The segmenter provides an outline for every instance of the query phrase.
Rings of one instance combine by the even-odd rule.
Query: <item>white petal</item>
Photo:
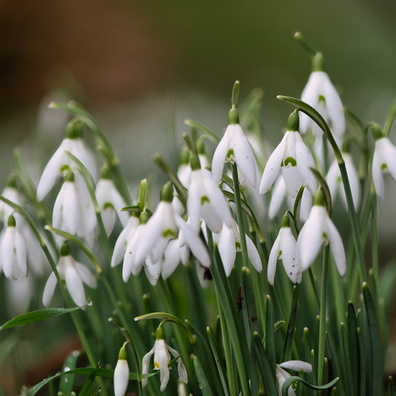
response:
[[[234,233],[233,229],[229,228],[228,226],[224,225],[221,232],[219,240],[218,247],[219,252],[223,265],[226,276],[230,276],[233,267],[235,262],[236,254],[236,250]]]
[[[248,253],[248,256],[251,263],[256,270],[256,271],[261,272],[262,270],[262,265],[260,256],[255,245],[251,239],[246,235],[246,241]]]
[[[57,280],[55,274],[52,272],[49,277],[45,285],[43,293],[42,302],[44,306],[48,306],[52,298],[57,284]]]
[[[326,209],[321,206],[313,206],[309,217],[299,233],[297,244],[297,250],[302,270],[306,269],[310,266],[317,256],[323,244],[323,231],[325,224],[325,219],[327,215]]]
[[[283,158],[287,136],[288,132],[287,131],[283,138],[279,144],[272,153],[268,160],[263,173],[260,184],[259,189],[259,194],[265,194],[270,188],[274,182],[279,172]]]
[[[346,260],[345,253],[341,237],[338,231],[334,225],[330,218],[327,217],[326,222],[326,226],[331,249],[334,257],[337,268],[341,276],[345,275],[346,271]]]
[[[286,273],[289,278],[293,283],[297,283],[297,279],[300,272],[299,267],[297,255],[296,245],[296,241],[294,237],[290,227],[283,227],[280,232],[281,234],[279,250],[281,251],[281,257],[284,268]]]
[[[72,259],[71,256],[68,260],[68,264],[65,269],[65,279],[67,288],[71,297],[76,304],[81,307],[87,304],[84,290],[83,283],[77,271],[74,266],[75,265],[71,263]],[[67,257],[69,256],[65,256],[65,258]]]
[[[147,257],[145,261],[144,267],[147,278],[149,281],[151,285],[155,286],[160,276],[161,272],[161,261],[153,262],[150,257]]]
[[[276,181],[273,189],[270,203],[268,213],[270,219],[273,219],[275,217],[279,210],[285,197],[288,195],[287,192],[286,185],[284,180],[283,177],[279,177]]]
[[[180,256],[181,248],[179,245],[179,240],[175,239],[170,241],[164,253],[164,257],[162,262],[161,271],[161,275],[163,279],[167,279],[175,270],[179,264],[181,260]]]
[[[127,246],[129,242],[132,238],[139,224],[139,220],[136,216],[131,216],[126,227],[122,231],[117,239],[115,244],[111,261],[111,268],[119,264],[123,258]]]
[[[24,276],[26,277],[28,272],[27,265],[27,248],[26,243],[24,239],[17,229],[16,228],[15,241],[15,249],[16,259],[20,273]]]
[[[302,371],[308,373],[312,372],[312,365],[306,362],[298,360],[290,360],[292,361],[287,361],[280,364],[279,366],[283,368],[292,370],[297,372]]]
[[[234,151],[235,161],[239,169],[246,179],[252,188],[256,188],[256,180],[257,172],[256,163],[253,151],[240,125],[239,124],[235,124],[229,126],[231,132],[231,136],[230,143],[231,147]]]
[[[219,185],[223,172],[224,165],[226,158],[226,156],[229,150],[229,134],[227,131],[228,127],[222,138],[217,146],[213,156],[212,165],[212,177],[215,183]]]
[[[153,354],[154,354],[155,346],[155,344],[152,349],[146,354],[144,356],[142,360],[142,374],[148,374],[149,364],[150,359]],[[146,385],[149,378],[143,378],[142,381],[142,385],[143,389]]]
[[[271,249],[268,261],[267,270],[267,275],[268,281],[273,287],[276,271],[277,262],[279,257],[279,250],[280,238],[279,233]]]
[[[78,262],[75,262],[75,266],[77,271],[83,282],[92,288],[96,288],[97,285],[96,278],[90,270],[84,265]]]
[[[114,372],[114,380],[113,378],[114,386],[114,396],[125,396],[129,381],[129,368],[127,360],[123,359],[119,359],[117,362]]]
[[[97,168],[95,158],[88,146],[82,138],[77,138],[75,139],[70,139],[70,145],[68,151],[69,151],[82,162],[89,172],[95,181],[97,178]],[[74,166],[74,161],[73,164]]]

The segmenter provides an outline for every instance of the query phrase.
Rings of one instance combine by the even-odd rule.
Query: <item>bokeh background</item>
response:
[[[47,109],[48,102],[74,100],[84,105],[102,124],[122,161],[124,170],[129,178],[137,181],[156,170],[150,155],[157,151],[167,155],[172,137],[188,130],[184,123],[186,117],[201,122],[220,134],[225,129],[231,89],[236,78],[241,81],[241,99],[257,86],[263,90],[262,124],[269,139],[277,141],[292,108],[276,99],[278,93],[299,97],[310,72],[310,58],[293,38],[294,31],[302,31],[307,40],[325,54],[329,74],[340,92],[344,104],[367,122],[371,120],[382,122],[390,104],[396,97],[396,4],[395,0],[269,1],[186,1],[68,0],[44,1],[2,0],[0,4],[0,179],[3,185],[12,167],[12,148],[19,146],[33,179],[37,179],[41,169],[62,138],[66,120],[65,113]],[[0,383],[13,395],[17,386],[2,367]],[[10,313],[3,307],[0,314],[6,318]]]

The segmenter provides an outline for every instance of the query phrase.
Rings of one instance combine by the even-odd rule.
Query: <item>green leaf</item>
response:
[[[208,382],[200,361],[196,355],[192,355],[191,358],[193,361],[195,371],[199,385],[199,389],[201,390],[203,396],[208,396],[213,395],[213,393]]]
[[[74,376],[71,376],[71,378],[65,376],[60,379],[60,383],[59,390],[61,394],[67,396],[71,395],[72,390],[73,388],[74,380]],[[79,352],[78,351],[74,351],[68,355],[64,363],[63,368],[63,372],[67,371],[72,370],[76,368],[77,360],[79,356]]]
[[[73,308],[47,308],[41,309],[24,314],[16,317],[3,324],[0,328],[0,330],[28,324],[36,322],[50,318],[56,316],[69,313],[80,309],[78,306]]]
[[[316,390],[325,390],[329,389],[335,385],[338,381],[339,379],[338,377],[336,378],[332,381],[324,385],[318,386],[319,385],[314,385],[309,383],[300,377],[296,376],[290,376],[284,383],[282,387],[282,396],[287,396],[289,387],[295,382],[301,382],[306,386],[311,389]]]

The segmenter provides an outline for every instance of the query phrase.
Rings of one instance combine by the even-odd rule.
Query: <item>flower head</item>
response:
[[[341,237],[338,231],[330,218],[326,209],[323,205],[323,194],[320,188],[314,198],[314,204],[311,209],[310,214],[306,222],[302,228],[298,237],[297,244],[297,251],[301,266],[301,270],[306,270],[313,262],[317,256],[323,244],[330,244],[330,248],[333,254],[337,268],[342,277],[346,271],[346,262],[345,253]]]
[[[374,132],[375,144],[374,153],[372,163],[372,176],[375,189],[378,196],[383,197],[384,195],[384,188],[383,173],[389,173],[395,182],[396,180],[396,148],[389,139],[383,135],[379,127],[374,127],[373,132]]]
[[[238,110],[233,106],[229,113],[229,124],[213,155],[212,168],[212,175],[216,185],[220,182],[222,175],[225,161],[226,162],[236,163],[240,172],[253,189],[256,185],[256,180],[257,174],[255,157],[252,149],[239,123]]]
[[[83,307],[88,304],[86,298],[83,283],[87,284],[90,288],[96,288],[96,279],[87,267],[73,258],[66,243],[64,243],[61,248],[61,256],[57,268],[61,279],[65,280],[66,286],[72,299],[78,306]],[[55,274],[51,273],[44,288],[43,297],[43,305],[48,306],[52,298],[57,282]]]
[[[313,59],[313,70],[303,91],[301,96],[301,100],[307,103],[320,113],[329,126],[336,140],[339,141],[345,132],[345,119],[342,102],[337,92],[328,75],[324,70],[324,59],[322,53],[317,53]],[[310,129],[318,140],[318,142],[322,140],[322,132],[319,126],[309,117],[301,112],[300,117],[300,129],[303,134]]]
[[[65,139],[64,139],[47,164],[41,176],[37,189],[37,196],[38,200],[44,199],[56,182],[63,174],[63,172],[69,169],[76,169],[76,164],[67,153],[69,152],[79,159],[95,180],[97,177],[97,169],[94,157],[92,153],[82,138],[82,130],[83,124],[77,120],[72,120],[68,125]]]
[[[127,358],[126,347],[125,342],[120,350],[116,366],[114,372],[113,385],[114,383],[114,396],[125,396],[126,391],[128,386],[130,372],[128,363]]]
[[[312,365],[308,363],[298,360],[293,360],[291,361],[287,361],[277,365],[276,370],[276,375],[278,386],[278,396],[282,396],[282,389],[283,385],[287,379],[292,376],[284,369],[287,369],[299,372],[301,371],[309,373],[312,372]],[[288,390],[288,396],[295,396],[296,394],[291,385]]]
[[[275,149],[268,160],[261,179],[259,190],[260,194],[265,194],[270,188],[281,170],[287,190],[291,196],[295,197],[302,185],[305,185],[310,192],[314,194],[317,188],[317,182],[310,168],[315,168],[315,164],[312,156],[303,141],[298,130],[298,117],[297,112],[293,112],[289,118],[288,125],[288,129],[279,145]]]
[[[179,353],[168,345],[167,344],[164,338],[164,333],[162,327],[158,327],[156,331],[156,340],[152,349],[143,357],[142,366],[142,374],[148,374],[149,361],[152,355],[154,355],[154,370],[160,370],[160,392],[164,391],[167,386],[170,377],[169,364],[171,359],[171,355],[177,358],[179,379],[184,383],[188,383],[188,376],[184,365]],[[142,383],[143,387],[145,387],[147,383],[147,378],[143,378]]]
[[[274,243],[269,256],[267,271],[267,277],[270,284],[274,285],[277,261],[281,259],[286,273],[287,275],[293,283],[301,283],[301,271],[297,254],[297,243],[291,229],[288,214],[285,214],[282,220],[282,225],[278,235]]]

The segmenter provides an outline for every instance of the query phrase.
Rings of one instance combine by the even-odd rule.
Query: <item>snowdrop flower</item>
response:
[[[11,176],[8,180],[6,185],[1,194],[1,195],[19,206],[23,206],[23,199],[21,194],[17,188],[15,177]],[[14,214],[14,208],[6,203],[0,199],[0,218],[4,223],[8,219],[10,215]],[[18,221],[22,217],[19,213],[15,213]]]
[[[149,362],[153,354],[154,356],[154,370],[160,370],[160,383],[161,381],[160,390],[161,392],[165,390],[169,381],[170,375],[169,365],[171,358],[170,354],[177,359],[178,365],[178,374],[181,381],[187,384],[188,380],[187,372],[179,353],[168,345],[167,344],[164,338],[164,333],[162,327],[158,327],[156,331],[156,340],[153,348],[143,357],[142,366],[142,374],[148,374]],[[147,383],[147,378],[142,378],[142,386],[145,387]]]
[[[92,202],[87,188],[80,175],[76,174],[76,180],[72,171],[69,170],[66,176],[63,184],[54,204],[53,211],[53,217],[52,222],[54,227],[61,229],[72,234],[92,241],[96,225],[96,217]]]
[[[301,100],[307,103],[319,112],[329,126],[336,140],[340,141],[345,132],[345,119],[342,102],[337,92],[328,75],[324,70],[324,59],[322,53],[317,53],[313,59],[313,70],[303,91],[301,96]],[[300,113],[300,131],[304,133],[311,129],[318,143],[322,142],[322,131],[318,125],[309,117],[306,114]]]
[[[384,197],[384,185],[383,174],[389,172],[395,182],[396,180],[396,147],[392,143],[388,137],[384,136],[382,132],[376,124],[373,128],[373,132],[375,140],[375,145],[373,158],[372,163],[372,176],[375,189],[378,196],[382,198]]]
[[[122,347],[119,352],[118,359],[114,372],[113,382],[114,388],[114,396],[125,396],[128,385],[130,373],[127,359],[126,342]]]
[[[314,194],[317,188],[317,183],[315,177],[310,168],[315,168],[315,164],[312,156],[303,141],[298,130],[298,114],[295,110],[290,116],[288,122],[288,129],[279,145],[275,149],[268,160],[261,179],[259,190],[260,194],[265,194],[270,188],[276,179],[280,171],[281,171],[287,189],[290,195],[295,197],[302,185],[305,185],[310,192]]]
[[[110,170],[106,166],[102,168],[100,180],[97,182],[95,194],[97,199],[103,222],[107,235],[110,235],[114,227],[116,214],[121,222],[124,227],[127,225],[129,217],[128,213],[120,210],[127,205],[124,200],[116,188],[113,181],[111,179]]]
[[[360,183],[358,173],[354,165],[353,159],[349,152],[343,152],[342,155],[344,160],[347,173],[352,195],[355,210],[359,207],[360,199]],[[326,179],[330,192],[332,198],[334,198],[338,192],[341,197],[343,204],[347,209],[347,202],[344,188],[337,160],[334,160],[331,165],[327,174]]]
[[[297,254],[297,243],[290,227],[289,217],[287,213],[283,216],[281,228],[271,250],[268,261],[267,274],[268,281],[273,287],[275,277],[277,261],[281,258],[286,274],[293,283],[300,283],[302,277]]]
[[[66,243],[64,243],[61,248],[61,256],[57,268],[61,279],[65,280],[67,290],[69,291],[70,296],[79,307],[83,307],[88,304],[86,298],[83,283],[87,284],[90,288],[96,288],[96,278],[87,267],[73,258]],[[42,301],[44,306],[48,306],[52,298],[57,283],[57,279],[54,273],[51,274],[48,279],[44,289]]]
[[[229,227],[225,224],[224,224],[220,234],[219,234],[217,242],[220,256],[224,267],[225,273],[227,277],[231,274],[232,269],[235,263],[236,255],[237,251],[241,251],[240,233],[237,225],[235,221],[233,221],[233,226]],[[245,234],[249,260],[254,267],[258,272],[262,272],[262,265],[260,257],[256,247],[250,238]]]
[[[326,209],[323,205],[323,191],[319,189],[314,198],[314,204],[307,220],[301,230],[297,242],[297,251],[301,266],[301,270],[305,270],[310,267],[317,256],[323,244],[329,244],[339,273],[342,277],[346,271],[346,262],[345,253],[341,237],[329,216]]]
[[[216,184],[219,184],[221,179],[225,162],[235,163],[243,177],[253,189],[256,185],[256,178],[257,174],[256,163],[253,151],[239,123],[239,115],[237,110],[234,105],[229,112],[228,119],[229,124],[213,155],[212,168],[212,176]]]
[[[56,182],[62,175],[65,170],[72,169],[76,169],[77,165],[67,153],[69,152],[79,159],[95,180],[97,177],[97,169],[94,156],[82,138],[82,132],[83,124],[77,120],[72,120],[67,127],[66,136],[47,164],[41,176],[37,189],[37,199],[40,201],[44,199]]]
[[[136,230],[139,225],[139,219],[136,215],[132,214],[129,218],[128,222],[118,237],[115,244],[111,261],[111,267],[117,266],[122,260],[125,254],[125,251],[134,234]]]
[[[146,223],[142,216],[147,216],[144,211],[140,217],[143,222],[137,229],[131,241],[127,247],[124,258],[123,275],[124,281],[128,280],[130,273],[137,275],[144,264],[154,266],[161,260],[170,240],[176,239],[181,231],[183,235],[183,240],[193,254],[204,267],[209,267],[210,263],[210,257],[205,246],[196,230],[183,220],[175,210],[172,204],[172,185],[168,182],[163,188],[161,192],[161,200],[152,216]]]
[[[302,371],[308,373],[312,373],[312,365],[308,363],[298,360],[290,360],[292,361],[287,361],[277,365],[276,370],[276,375],[278,386],[278,396],[282,396],[282,387],[286,380],[292,376],[284,369],[292,370],[298,372]],[[291,385],[288,390],[288,396],[295,396],[296,394]]]
[[[233,220],[230,209],[224,196],[221,190],[212,178],[209,171],[205,169],[201,169],[196,157],[192,157],[191,162],[192,169],[190,186],[188,191],[187,204],[187,212],[193,228],[198,230],[200,227],[200,220],[203,219],[211,231],[216,233],[220,232],[224,222],[228,227],[233,227]]]
[[[1,264],[5,276],[16,280],[20,278],[21,276],[26,277],[28,272],[27,267],[27,249],[26,242],[17,228],[15,218],[12,214],[8,219],[8,223],[0,244],[0,266]]]

